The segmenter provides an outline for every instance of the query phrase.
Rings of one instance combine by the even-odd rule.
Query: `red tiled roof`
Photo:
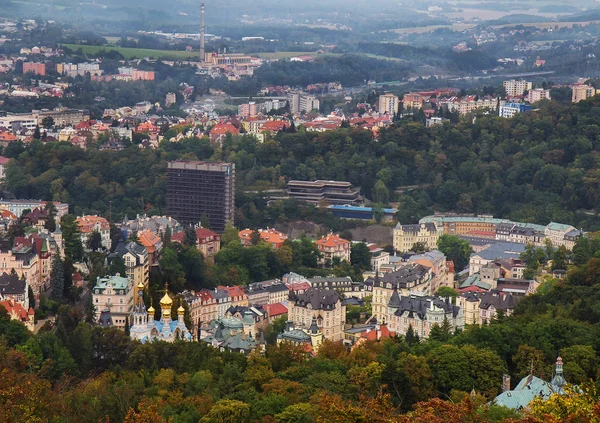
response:
[[[267,121],[262,125],[261,130],[262,131],[281,131],[283,128],[287,126],[285,121]]]
[[[291,291],[305,291],[312,287],[311,286],[310,283],[306,282],[300,282],[296,283],[290,283],[286,284],[287,288]]]
[[[185,232],[181,231],[171,236],[171,241],[180,243],[184,243],[183,242],[185,238]]]
[[[332,234],[322,238],[316,241],[317,246],[320,247],[333,247],[339,245],[349,245],[351,241],[348,241],[342,238],[335,234]]]
[[[143,230],[138,233],[138,238],[141,244],[147,249],[150,254],[156,251],[156,244],[161,241],[160,237],[149,230]]]
[[[99,224],[101,230],[109,230],[109,225],[108,221],[104,218],[98,216],[88,215],[86,216],[78,217],[76,220],[78,226],[81,233],[90,233],[94,231],[97,223]]]
[[[8,163],[10,159],[6,157],[0,156],[0,165],[4,165]]]
[[[457,291],[458,293],[471,292],[486,292],[485,290],[479,287],[473,285],[468,287],[458,289]]]
[[[212,231],[212,230],[205,228],[197,228],[196,231],[196,236],[200,243],[202,243],[202,239],[203,240],[212,236],[216,239],[220,239],[220,237],[217,233]]]
[[[22,321],[29,321],[29,315],[35,314],[32,307],[27,312],[21,304],[9,299],[9,300],[0,301],[0,305],[1,305],[7,310],[10,315],[15,315]]]
[[[239,130],[233,125],[229,123],[220,123],[216,125],[210,131],[211,135],[224,135],[229,132],[229,133],[234,134],[239,134]]]
[[[269,317],[273,317],[280,316],[284,314],[287,314],[288,310],[288,308],[284,305],[280,303],[275,303],[273,304],[268,304],[263,306],[263,310],[264,308],[266,310]]]
[[[375,341],[388,338],[395,336],[395,332],[391,332],[387,327],[387,325],[381,325],[379,330],[375,330],[365,331],[361,333],[361,338],[371,341]]]

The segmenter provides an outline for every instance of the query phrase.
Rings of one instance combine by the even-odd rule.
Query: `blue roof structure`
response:
[[[516,410],[521,410],[527,407],[534,398],[548,399],[551,395],[556,394],[562,395],[565,394],[564,388],[566,381],[563,376],[562,360],[559,356],[556,363],[556,373],[551,382],[547,382],[531,374],[521,380],[514,390],[509,390],[502,393],[493,400],[494,404],[507,407]]]
[[[370,207],[364,207],[348,205],[332,205],[328,207],[331,211],[334,216],[342,218],[361,219],[374,219],[374,208]],[[389,208],[383,209],[383,215],[392,216],[396,214],[397,210]]]

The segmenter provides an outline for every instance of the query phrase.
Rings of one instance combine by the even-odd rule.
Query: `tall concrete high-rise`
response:
[[[204,3],[201,3],[201,16],[200,37],[200,61],[201,63],[205,61],[205,7]]]
[[[219,162],[185,161],[172,161],[168,163],[167,176],[167,214],[184,224],[198,224],[204,215],[208,218],[212,230],[223,234],[227,220],[233,223],[235,208],[235,164]]]

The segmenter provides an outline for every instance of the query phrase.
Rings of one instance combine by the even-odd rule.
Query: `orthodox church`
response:
[[[171,319],[171,310],[173,302],[167,291],[160,301],[161,313],[161,317],[158,321],[154,319],[155,309],[151,306],[146,310],[143,298],[144,285],[141,282],[138,286],[138,298],[134,307],[132,315],[133,324],[130,328],[130,338],[139,340],[143,343],[147,342],[160,341],[173,342],[177,340],[191,341],[192,337],[184,322],[185,309],[181,306],[177,309],[178,317],[175,321]]]
[[[541,398],[545,400],[554,394],[565,395],[564,387],[567,383],[563,374],[563,362],[561,357],[559,356],[556,362],[555,373],[550,383],[531,374],[521,380],[514,390],[510,390],[510,379],[503,381],[506,385],[503,392],[494,399],[494,404],[517,410],[521,410],[526,409],[535,398]]]

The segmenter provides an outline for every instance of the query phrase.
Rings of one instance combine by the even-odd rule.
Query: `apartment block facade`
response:
[[[233,222],[235,207],[235,163],[213,163],[197,161],[174,161],[168,163],[167,176],[167,213],[183,224],[197,224],[205,214],[208,218],[212,229],[219,233],[223,233],[227,222]]]

